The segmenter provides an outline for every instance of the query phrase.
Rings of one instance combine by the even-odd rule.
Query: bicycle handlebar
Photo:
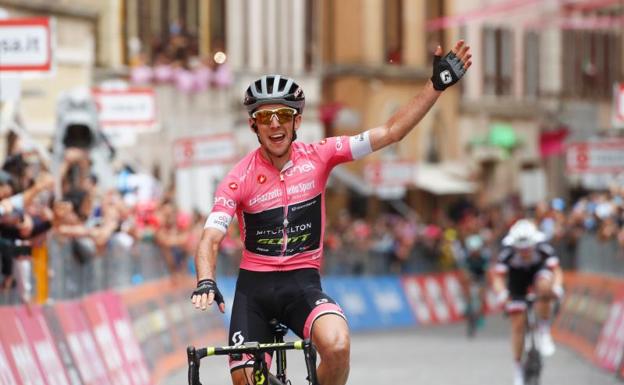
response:
[[[266,352],[281,350],[304,350],[306,353],[312,349],[312,345],[309,339],[301,340],[289,342],[271,343],[265,343],[261,344],[257,342],[250,342],[244,345],[234,346],[211,347],[197,348],[190,346],[187,347],[188,372],[188,383],[194,385],[200,385],[199,376],[200,360],[208,356],[243,354],[260,354]],[[306,365],[308,360],[308,354],[306,354]]]

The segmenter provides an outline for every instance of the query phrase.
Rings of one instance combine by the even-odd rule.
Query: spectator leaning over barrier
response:
[[[0,174],[0,183],[2,187],[2,196],[0,196],[0,252],[2,263],[2,289],[6,294],[16,282],[20,300],[24,302],[29,302],[32,296],[31,269],[31,258],[30,239],[44,233],[51,228],[51,215],[42,207],[38,207],[43,204],[34,200],[44,191],[50,192],[53,186],[53,180],[49,174],[41,174],[32,184],[29,188],[17,194],[13,194],[13,187],[8,187],[11,183],[15,184],[14,178],[2,170]],[[27,180],[22,178],[23,183]]]

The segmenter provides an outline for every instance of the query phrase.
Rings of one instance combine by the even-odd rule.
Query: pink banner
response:
[[[151,385],[150,375],[138,342],[133,332],[130,318],[122,301],[120,296],[111,292],[107,292],[102,294],[102,300],[104,304],[118,344],[121,350],[127,370],[135,385]]]
[[[45,380],[39,363],[29,343],[29,338],[26,330],[20,321],[17,315],[14,307],[5,307],[0,309],[0,319],[2,319],[2,326],[0,329],[0,337],[5,347],[9,364],[13,370],[15,377],[20,384],[45,385],[49,384]]]
[[[615,371],[620,363],[624,349],[624,295],[620,294],[618,298],[611,304],[608,317],[602,329],[595,351],[595,358],[600,366],[611,371]]]
[[[124,355],[124,348],[121,347],[120,340],[116,335],[115,328],[115,324],[116,318],[110,314],[106,304],[111,301],[111,293],[107,292],[101,292],[86,297],[82,302],[82,306],[90,322],[95,338],[96,342],[103,357],[110,377],[114,385],[142,385],[145,377],[143,373],[138,374],[134,371]]]
[[[0,385],[17,385],[17,382],[15,378],[14,370],[9,362],[5,349],[2,342],[2,340],[0,337]]]
[[[19,319],[23,327],[28,340],[38,360],[43,373],[45,373],[45,378],[49,384],[58,385],[69,385],[69,381],[55,344],[40,307],[36,306],[27,307],[22,306],[15,309],[15,313]]]
[[[78,301],[55,303],[54,309],[64,333],[69,351],[75,363],[84,384],[91,385],[106,385],[110,383],[102,357],[99,352],[94,338],[90,329],[90,325]]]

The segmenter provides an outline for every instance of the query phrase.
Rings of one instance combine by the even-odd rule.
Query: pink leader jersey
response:
[[[240,268],[253,271],[284,271],[305,268],[320,268],[322,259],[325,218],[325,187],[330,172],[336,165],[362,157],[372,152],[368,132],[351,137],[343,136],[327,138],[315,144],[292,143],[291,158],[280,172],[262,155],[259,148],[246,155],[227,175],[217,188],[212,209],[205,226],[215,228],[225,233],[236,212],[244,248]]]

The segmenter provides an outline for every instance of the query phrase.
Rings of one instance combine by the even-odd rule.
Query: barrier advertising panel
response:
[[[89,322],[84,313],[79,301],[57,302],[53,307],[53,317],[57,319],[60,327],[62,329],[69,352],[77,368],[82,381],[86,385],[103,385],[111,383],[109,379],[101,352],[99,351],[94,337],[91,331]],[[52,318],[51,314],[48,319]]]
[[[97,346],[102,354],[111,382],[115,385],[139,385],[133,383],[130,378],[129,369],[123,359],[122,353],[116,338],[111,320],[106,310],[105,301],[105,293],[98,293],[86,297],[82,302],[82,306],[90,323]]]
[[[16,308],[15,312],[30,343],[32,349],[37,358],[46,380],[50,385],[69,385],[69,381],[48,327],[40,307],[38,306],[33,306],[30,308],[22,307]]]
[[[0,319],[2,319],[3,324],[0,330],[0,337],[6,350],[8,361],[18,382],[22,384],[45,385],[49,385],[44,379],[39,363],[28,341],[29,337],[26,333],[26,330],[18,318],[15,307],[0,308]]]

